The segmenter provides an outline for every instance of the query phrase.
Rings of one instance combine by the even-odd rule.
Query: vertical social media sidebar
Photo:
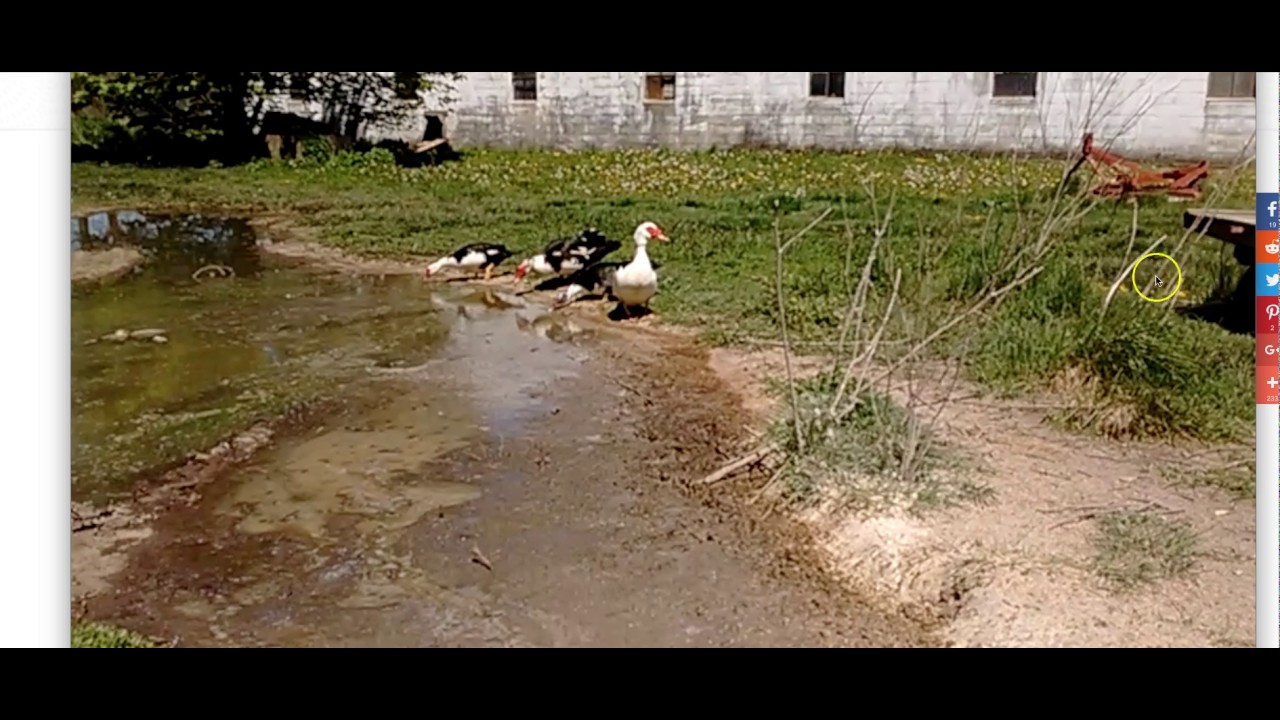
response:
[[[1257,368],[1256,405],[1257,428],[1256,451],[1257,487],[1256,510],[1257,545],[1256,590],[1256,641],[1258,647],[1280,648],[1280,239],[1280,79],[1280,72],[1257,73],[1257,151],[1255,253],[1255,324]]]

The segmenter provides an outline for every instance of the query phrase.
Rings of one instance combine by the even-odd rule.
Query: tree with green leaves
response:
[[[392,122],[422,108],[425,92],[450,88],[462,75],[448,72],[72,72],[72,143],[74,156],[151,164],[203,164],[211,160],[234,164],[260,153],[253,133],[273,98],[286,96],[319,109],[334,134],[353,138],[367,124]],[[436,93],[444,102],[448,93]]]

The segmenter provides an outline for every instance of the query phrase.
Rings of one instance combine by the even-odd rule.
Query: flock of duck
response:
[[[605,257],[621,248],[622,243],[608,238],[592,226],[575,237],[555,240],[546,246],[542,252],[520,262],[515,270],[513,282],[519,282],[531,273],[563,280],[565,284],[556,295],[553,307],[560,308],[585,295],[604,295],[616,300],[629,318],[633,308],[646,308],[657,290],[656,266],[651,262],[646,249],[649,241],[670,242],[663,230],[653,222],[642,222],[632,235],[636,250],[631,261],[605,261]],[[496,268],[516,253],[500,243],[472,243],[438,259],[425,268],[424,277],[431,277],[450,267],[470,271],[476,276],[490,281]]]

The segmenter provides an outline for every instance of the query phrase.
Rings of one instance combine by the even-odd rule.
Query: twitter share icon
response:
[[[1269,263],[1256,265],[1256,296],[1280,296],[1280,264]]]

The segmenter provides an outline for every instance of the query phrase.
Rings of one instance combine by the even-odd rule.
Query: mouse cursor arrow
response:
[[[1154,276],[1154,284],[1157,289],[1163,287],[1163,282],[1158,276]]]

